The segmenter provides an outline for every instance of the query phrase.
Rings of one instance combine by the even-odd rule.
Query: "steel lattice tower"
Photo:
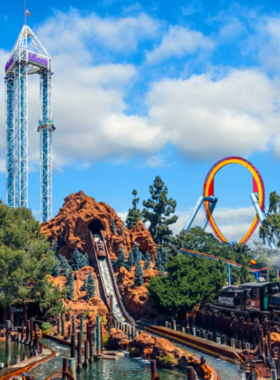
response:
[[[55,129],[52,119],[52,102],[51,93],[52,59],[48,53],[29,26],[24,25],[5,68],[6,98],[6,179],[7,184],[6,193],[6,202],[9,207],[28,207],[28,103],[27,98],[28,86],[28,75],[39,74],[40,78],[40,93],[41,109],[38,130],[40,134],[40,186],[41,200],[40,205],[42,222],[48,221],[51,217],[52,201],[52,133]]]

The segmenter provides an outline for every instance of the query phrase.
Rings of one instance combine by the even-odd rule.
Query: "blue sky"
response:
[[[31,13],[28,23],[53,57],[53,112],[57,130],[54,135],[53,215],[57,212],[67,194],[81,190],[100,201],[108,202],[123,217],[131,203],[131,191],[136,188],[142,201],[149,196],[148,188],[156,175],[160,175],[168,187],[170,196],[176,199],[179,219],[174,231],[180,231],[201,192],[207,171],[220,158],[231,155],[239,155],[248,159],[258,168],[263,177],[267,193],[279,189],[280,179],[277,175],[280,163],[280,92],[279,88],[280,50],[280,4],[276,1],[259,2],[255,1],[172,1],[140,1],[97,0],[93,1],[56,1],[40,2],[30,0],[26,3]],[[236,240],[245,233],[254,215],[249,196],[252,188],[252,178],[244,168],[229,166],[217,175],[215,186],[219,206],[215,213],[225,235]],[[30,164],[29,187],[29,204],[35,215],[39,216],[39,137],[35,130],[39,113],[38,93],[39,85],[37,78],[29,78],[29,150]],[[4,79],[4,66],[20,31],[23,21],[23,1],[2,4],[0,18],[1,43],[0,48],[0,62]],[[3,138],[0,142],[1,198],[5,199],[5,108],[4,84],[0,95],[0,126]],[[204,218],[201,213],[198,223]]]

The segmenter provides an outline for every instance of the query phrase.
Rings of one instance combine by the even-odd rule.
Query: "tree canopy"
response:
[[[144,208],[142,212],[143,217],[145,222],[147,221],[150,223],[149,230],[155,242],[156,243],[161,244],[165,243],[169,241],[172,235],[172,230],[168,227],[177,221],[178,217],[174,215],[177,203],[174,199],[168,197],[168,190],[161,178],[158,175],[149,189],[151,196],[147,201],[143,201]]]
[[[260,238],[262,239],[265,244],[265,239],[273,240],[274,235],[279,236],[280,236],[280,195],[278,195],[275,191],[270,193],[269,200],[269,206],[266,219],[263,221],[259,231]],[[280,238],[278,241],[278,247],[280,247]]]
[[[57,263],[54,252],[50,249],[50,245],[46,237],[41,234],[40,224],[34,218],[30,210],[22,208],[12,209],[0,202],[0,303],[2,307],[10,306],[23,303],[30,299],[39,300],[46,291],[46,276],[51,274]]]
[[[212,302],[225,284],[226,272],[226,267],[224,263],[220,261],[212,261],[199,258],[187,257],[184,255],[180,255],[171,259],[166,266],[168,272],[166,276],[156,277],[152,277],[148,286],[149,292],[149,296],[153,304],[161,313],[166,314],[171,313],[174,317],[178,313],[183,313],[194,308],[199,303],[204,304]]]
[[[137,208],[137,204],[139,203],[140,198],[136,196],[138,195],[137,190],[133,190],[132,193],[132,194],[134,197],[132,201],[133,207],[128,210],[128,214],[126,218],[126,227],[129,229],[133,228],[141,218],[141,211]]]

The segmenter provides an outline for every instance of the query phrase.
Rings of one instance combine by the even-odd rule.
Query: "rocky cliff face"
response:
[[[139,246],[140,251],[144,253],[149,251],[153,260],[156,252],[156,248],[150,233],[140,220],[133,229],[129,230],[124,226],[122,221],[113,209],[104,202],[98,202],[93,198],[86,195],[82,190],[65,198],[64,204],[55,217],[48,222],[42,224],[42,232],[49,237],[51,241],[57,240],[62,242],[59,253],[70,259],[75,246],[82,252],[88,252],[90,245],[90,231],[94,233],[101,230],[106,239],[111,258],[114,259],[117,257],[119,246],[122,245],[127,256],[135,241]],[[111,228],[111,224],[114,219],[116,228],[116,232],[112,233]]]
[[[158,275],[158,270],[154,269],[154,264],[151,264],[152,268],[144,270],[144,277],[143,275],[144,282],[142,286],[134,287],[135,267],[132,267],[130,271],[123,267],[116,271],[116,278],[121,294],[123,298],[125,307],[130,314],[136,318],[148,318],[157,315],[158,313],[153,307],[151,302],[148,296],[148,290],[146,286],[150,281],[151,277]],[[144,262],[142,262],[142,267],[144,267]]]
[[[74,296],[72,300],[63,301],[66,310],[68,310],[67,315],[69,323],[72,315],[74,315],[77,317],[82,316],[86,312],[88,312],[87,320],[92,324],[95,324],[97,315],[99,314],[105,318],[108,312],[108,310],[106,306],[100,297],[99,284],[96,273],[92,267],[87,266],[73,273],[74,277]],[[95,283],[95,296],[88,301],[85,300],[86,292],[80,290],[85,280],[90,272],[92,272]],[[56,277],[50,276],[49,280],[53,283],[53,286],[59,286],[60,290],[64,289],[66,285],[66,278],[62,276]]]

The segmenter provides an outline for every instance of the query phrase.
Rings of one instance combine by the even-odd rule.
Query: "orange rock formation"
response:
[[[70,311],[66,314],[68,314],[68,320],[72,315],[76,315],[76,317],[82,316],[85,312],[89,312],[87,318],[90,323],[95,324],[96,318],[99,313],[105,318],[108,310],[101,298],[100,299],[99,285],[96,274],[93,268],[88,266],[74,272],[74,298],[71,300],[63,301],[66,309]],[[85,291],[81,291],[80,289],[83,284],[84,280],[88,277],[89,272],[92,272],[94,279],[96,288],[95,291],[95,297],[91,299],[87,302],[85,299]],[[56,277],[51,277],[50,275],[50,280],[53,284],[53,286],[59,286],[60,290],[64,289],[66,282],[66,278],[62,276]]]
[[[42,224],[42,232],[49,237],[51,241],[56,240],[63,236],[65,245],[61,247],[59,253],[70,259],[75,246],[83,252],[88,252],[90,257],[89,247],[90,241],[90,232],[97,228],[101,229],[106,239],[111,258],[114,259],[117,257],[119,246],[122,245],[127,255],[135,242],[139,245],[140,251],[144,253],[149,251],[153,260],[156,252],[156,247],[148,230],[144,226],[140,220],[133,229],[129,230],[124,226],[122,221],[113,208],[103,202],[98,202],[93,198],[86,195],[82,190],[65,198],[64,204],[56,216],[48,222]],[[115,220],[116,229],[116,233],[112,233],[110,228],[112,220]],[[121,227],[123,228],[123,235],[117,234]]]

